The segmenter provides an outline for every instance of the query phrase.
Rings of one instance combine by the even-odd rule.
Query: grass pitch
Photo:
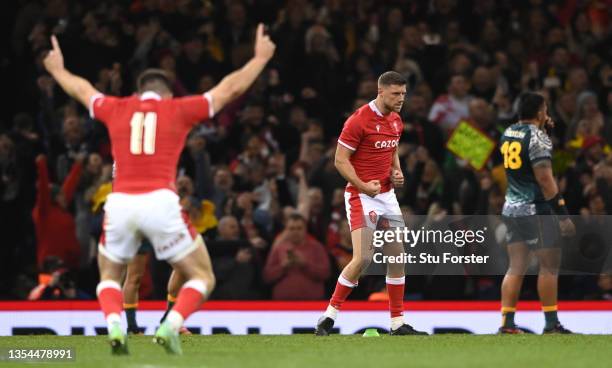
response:
[[[612,336],[581,335],[551,336],[527,335],[515,336],[475,335],[450,335],[394,337],[386,336],[365,338],[357,335],[350,336],[338,335],[326,337],[317,337],[309,335],[273,336],[248,335],[244,336],[217,335],[207,336],[194,335],[182,337],[184,356],[168,356],[160,347],[153,344],[151,336],[130,336],[129,342],[130,356],[112,357],[105,336],[86,337],[82,336],[30,336],[0,337],[0,351],[9,348],[29,348],[46,349],[55,347],[74,348],[76,361],[47,363],[1,362],[0,366],[29,367],[35,366],[54,367],[211,367],[280,367],[284,368],[343,367],[367,367],[371,368],[388,367],[551,367],[612,367]]]

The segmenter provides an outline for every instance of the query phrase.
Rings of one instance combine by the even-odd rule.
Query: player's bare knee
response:
[[[186,281],[182,287],[192,287],[195,285],[200,285],[196,289],[202,291],[204,298],[208,298],[214,289],[216,282],[214,275],[205,273],[206,274],[201,274],[190,279]]]
[[[360,274],[367,269],[370,264],[372,260],[372,259],[369,255],[362,254],[362,255],[353,257],[350,263],[355,269],[359,271],[359,275]]]
[[[209,272],[204,279],[204,281],[206,284],[208,290],[208,294],[210,294],[214,289],[216,285],[216,279],[213,273],[211,272]]]
[[[185,280],[184,278],[178,275],[179,274],[175,272],[177,271],[173,272],[168,283],[167,290],[168,294],[175,296],[177,295]]]
[[[539,271],[539,275],[542,276],[552,276],[557,277],[559,272],[558,266],[557,268],[556,265],[548,265],[546,266],[540,265]]]
[[[525,274],[527,270],[527,267],[528,266],[520,264],[522,265],[511,265],[508,269],[507,274],[513,276],[521,276],[521,277]]]
[[[540,273],[557,274],[560,267],[560,255],[556,253],[552,252],[542,252],[542,254],[538,254],[538,261],[540,269]]]
[[[142,277],[141,275],[129,275],[128,273],[128,276],[125,281],[124,284],[124,289],[130,288],[134,289],[138,289],[141,283]]]
[[[515,275],[524,275],[529,267],[528,260],[520,257],[516,257],[516,258],[511,257],[509,263],[508,274]]]

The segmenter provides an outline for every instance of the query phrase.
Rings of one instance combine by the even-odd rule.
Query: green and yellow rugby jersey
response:
[[[518,122],[507,128],[500,140],[500,149],[503,159],[508,183],[502,215],[512,217],[519,217],[540,214],[550,214],[550,209],[544,198],[540,187],[536,180],[532,166],[540,160],[552,160],[552,142],[546,133],[533,124]]]

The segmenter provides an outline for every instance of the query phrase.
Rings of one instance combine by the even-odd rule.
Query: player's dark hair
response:
[[[160,69],[152,69],[147,69],[140,74],[137,80],[137,87],[138,93],[142,93],[148,90],[161,93],[172,93],[172,87],[169,76],[164,70]]]
[[[526,92],[521,94],[519,98],[518,111],[518,115],[519,119],[523,120],[527,120],[536,118],[539,111],[541,111],[545,103],[545,100],[543,96],[537,93],[530,92]]]
[[[405,78],[399,73],[394,71],[388,71],[384,73],[378,78],[378,86],[380,87],[384,86],[397,85],[402,86],[407,84],[407,82]]]

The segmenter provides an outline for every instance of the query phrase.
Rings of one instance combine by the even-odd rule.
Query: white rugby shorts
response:
[[[344,192],[345,200],[345,204],[347,217],[351,231],[364,227],[368,227],[374,229],[378,228],[397,227],[401,227],[405,226],[401,210],[395,194],[394,189],[379,194],[374,197],[371,197],[363,193],[359,193],[354,190],[348,190]]]
[[[167,188],[140,194],[112,193],[107,197],[103,230],[99,245],[99,252],[112,261],[119,263],[128,263],[135,255],[141,245],[143,237],[147,238],[152,244],[157,259],[171,262],[179,260],[194,250],[197,246],[196,238],[198,234],[192,226],[186,213],[182,211],[177,194]]]

